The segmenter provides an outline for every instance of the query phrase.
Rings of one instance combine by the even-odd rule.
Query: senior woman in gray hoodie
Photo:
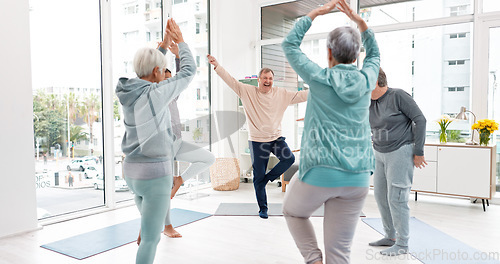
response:
[[[163,42],[169,45],[173,42],[179,45],[180,71],[173,77],[165,80],[166,59],[160,50],[149,48],[143,48],[138,50],[134,58],[134,69],[138,78],[120,78],[116,89],[116,93],[123,107],[124,116],[125,132],[122,143],[122,150],[125,155],[124,165],[124,177],[130,189],[134,192],[136,204],[141,214],[141,241],[137,252],[136,263],[146,264],[153,263],[170,200],[170,194],[172,186],[173,171],[172,167],[174,154],[173,139],[169,108],[169,104],[186,88],[193,78],[196,72],[196,64],[188,46],[184,41],[180,29],[173,19],[169,19],[167,25]]]

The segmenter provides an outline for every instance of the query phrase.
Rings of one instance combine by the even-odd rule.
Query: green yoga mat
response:
[[[259,208],[256,203],[221,203],[213,216],[258,216]],[[282,207],[283,205],[280,203],[268,203],[268,216],[283,216]],[[324,217],[324,207],[322,206],[311,215],[314,217]],[[362,211],[360,217],[365,217]]]
[[[129,221],[68,238],[43,245],[40,247],[81,260],[135,241],[137,240],[138,233],[140,229],[140,218]],[[177,227],[191,223],[211,216],[210,214],[175,208],[171,210],[171,218],[173,227]]]
[[[414,217],[410,217],[410,235],[409,246],[410,254],[425,264],[500,264],[500,261],[495,260],[499,255],[489,255],[485,252],[482,252],[462,242],[421,221]],[[383,236],[384,232],[382,222],[380,218],[366,218],[361,220]],[[378,258],[375,254],[386,247],[374,247],[372,252],[367,252],[367,260]],[[404,255],[392,257],[395,258],[404,258]]]

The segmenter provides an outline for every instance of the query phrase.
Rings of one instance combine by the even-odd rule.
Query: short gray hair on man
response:
[[[263,73],[271,72],[274,77],[274,73],[272,69],[265,67],[263,68],[259,71],[258,77],[260,78]]]
[[[133,63],[134,67],[134,70],[139,78],[146,76],[152,73],[153,69],[158,66],[161,69],[165,69],[167,64],[166,58],[159,50],[151,48],[141,48],[136,52]]]
[[[340,27],[333,30],[329,34],[327,40],[327,46],[331,51],[333,56],[337,62],[345,64],[351,63],[355,61],[359,54],[361,43],[361,38],[360,34],[358,30],[348,26]]]

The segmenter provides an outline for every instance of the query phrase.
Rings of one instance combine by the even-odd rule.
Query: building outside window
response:
[[[458,5],[460,6],[456,6],[450,7],[450,16],[456,16],[460,15],[467,14],[467,11],[468,5]]]

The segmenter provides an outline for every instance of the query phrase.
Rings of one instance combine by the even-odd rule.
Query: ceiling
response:
[[[328,2],[324,0],[296,0],[291,2],[263,7],[262,10],[275,12],[283,14],[285,17],[294,18],[300,17],[305,15],[315,8]],[[365,8],[374,6],[390,4],[395,3],[402,2],[415,1],[413,0],[360,0],[360,8]],[[351,0],[347,0],[348,4]]]

